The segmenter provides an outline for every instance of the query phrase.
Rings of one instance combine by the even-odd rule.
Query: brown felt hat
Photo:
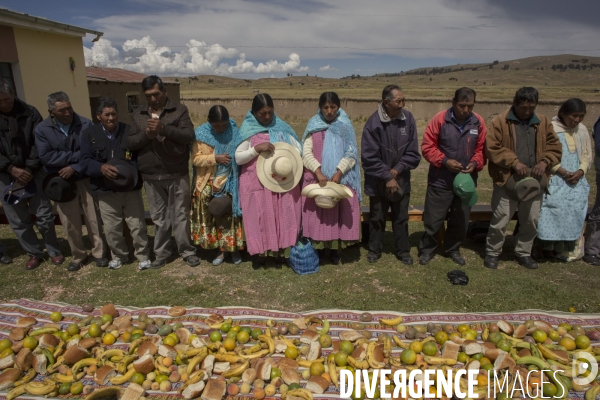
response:
[[[505,189],[508,197],[516,201],[522,202],[531,200],[544,192],[547,186],[547,180],[545,174],[540,177],[527,176],[522,178],[516,174],[512,174],[509,178],[505,185]]]

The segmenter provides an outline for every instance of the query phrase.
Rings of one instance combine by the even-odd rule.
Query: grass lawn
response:
[[[63,266],[54,266],[48,263],[33,271],[26,271],[23,266],[27,259],[9,226],[0,226],[0,235],[14,261],[12,265],[0,265],[1,282],[0,301],[24,297],[50,301],[62,301],[74,304],[92,303],[98,305],[110,302],[127,306],[190,305],[209,307],[234,305],[293,311],[329,308],[369,310],[390,310],[410,312],[441,311],[467,312],[488,311],[508,311],[533,308],[566,311],[571,307],[582,313],[600,313],[600,268],[590,266],[582,262],[541,264],[538,270],[528,271],[512,261],[513,237],[508,237],[498,271],[489,271],[482,266],[485,245],[467,241],[461,251],[468,264],[462,268],[470,278],[468,286],[453,286],[446,280],[446,273],[458,267],[440,254],[427,266],[404,266],[394,257],[392,233],[386,233],[384,240],[384,255],[375,265],[366,262],[367,249],[359,245],[348,249],[342,254],[343,265],[331,266],[324,259],[319,273],[306,276],[298,276],[288,267],[279,268],[270,262],[266,268],[254,269],[246,253],[242,265],[234,266],[227,262],[215,268],[209,262],[217,253],[200,250],[202,265],[192,269],[179,259],[159,270],[138,272],[134,263],[114,271],[89,265],[78,272],[70,273],[65,270],[69,257]],[[411,204],[420,205],[424,203],[428,165],[425,160],[412,175]],[[479,179],[479,203],[489,204],[492,190],[489,176],[485,168]],[[411,253],[416,260],[418,242],[423,232],[422,223],[410,223]],[[71,253],[60,225],[57,230],[64,255]],[[595,198],[594,172],[590,171],[587,180],[593,184],[589,198],[591,204]],[[303,132],[306,121],[290,121],[298,134]],[[359,137],[364,121],[357,121],[355,127]],[[426,121],[419,121],[421,138]]]

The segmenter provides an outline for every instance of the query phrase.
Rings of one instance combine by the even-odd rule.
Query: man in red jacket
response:
[[[472,204],[467,200],[457,195],[453,189],[455,179],[458,174],[470,174],[475,186],[477,181],[477,173],[483,169],[485,162],[484,148],[487,130],[483,118],[473,112],[476,96],[475,90],[464,87],[455,91],[452,107],[435,115],[426,128],[422,144],[422,155],[430,164],[423,219],[425,230],[418,247],[420,255],[419,261],[422,266],[428,264],[434,256],[438,243],[436,236],[448,215],[448,227],[444,242],[445,253],[458,265],[465,265],[465,261],[459,252],[460,246],[465,238]]]

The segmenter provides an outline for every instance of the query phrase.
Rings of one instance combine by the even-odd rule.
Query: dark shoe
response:
[[[65,259],[63,255],[61,254],[58,255],[50,258],[50,259],[53,265],[59,265],[63,263]]]
[[[260,256],[255,256],[254,258],[253,256],[252,265],[254,269],[256,269],[265,267],[267,262],[266,257]]]
[[[83,266],[83,263],[72,262],[71,261],[67,267],[67,270],[72,272],[80,270]]]
[[[484,265],[486,268],[493,269],[497,269],[498,267],[498,257],[496,256],[486,255],[485,259],[484,260]]]
[[[341,261],[341,259],[338,251],[336,250],[331,250],[330,253],[330,259],[332,264],[335,265],[339,265]]]
[[[200,258],[194,255],[190,255],[190,256],[184,258],[184,259],[190,267],[195,267],[199,265],[200,263]]]
[[[368,255],[367,256],[367,261],[370,263],[376,263],[377,261],[381,256],[369,251]]]
[[[536,269],[538,268],[538,264],[530,257],[532,256],[525,256],[521,257],[515,256],[515,260],[522,266],[528,269]]]
[[[234,251],[231,256],[233,264],[235,265],[239,265],[242,261],[242,258],[240,253],[238,252],[240,251]]]
[[[109,262],[108,258],[103,257],[101,258],[95,258],[94,261],[95,261],[96,267],[107,267],[109,266]]]
[[[466,264],[466,262],[459,252],[454,252],[449,254],[449,258],[455,263],[461,266],[467,265]]]
[[[600,266],[600,258],[595,255],[584,255],[582,258],[583,261],[591,265],[596,266]]]
[[[404,252],[396,255],[397,259],[401,261],[403,264],[408,265],[412,265],[414,261],[413,259],[408,252]]]
[[[13,261],[11,257],[4,253],[0,253],[0,263],[5,264],[9,264]]]
[[[427,265],[434,257],[434,253],[426,254],[428,253],[424,253],[420,255],[419,260],[419,264],[422,265]]]
[[[25,269],[28,270],[32,270],[36,268],[40,265],[41,261],[42,260],[34,256],[31,256],[27,263],[25,265]]]
[[[159,269],[163,267],[167,264],[166,260],[156,260],[151,263],[149,268],[152,269]]]

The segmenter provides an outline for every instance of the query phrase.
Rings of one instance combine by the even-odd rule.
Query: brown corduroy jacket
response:
[[[489,161],[489,173],[494,183],[502,187],[514,171],[512,169],[516,166],[519,161],[516,154],[516,134],[514,125],[519,122],[509,119],[510,109],[500,115],[495,117],[489,125],[486,140],[485,152],[486,156]],[[553,128],[551,121],[544,116],[536,114],[540,122],[533,125],[536,132],[536,149],[535,153],[536,163],[544,161],[548,164],[546,170],[547,177],[548,179],[553,166],[560,162],[562,153],[562,146]]]

